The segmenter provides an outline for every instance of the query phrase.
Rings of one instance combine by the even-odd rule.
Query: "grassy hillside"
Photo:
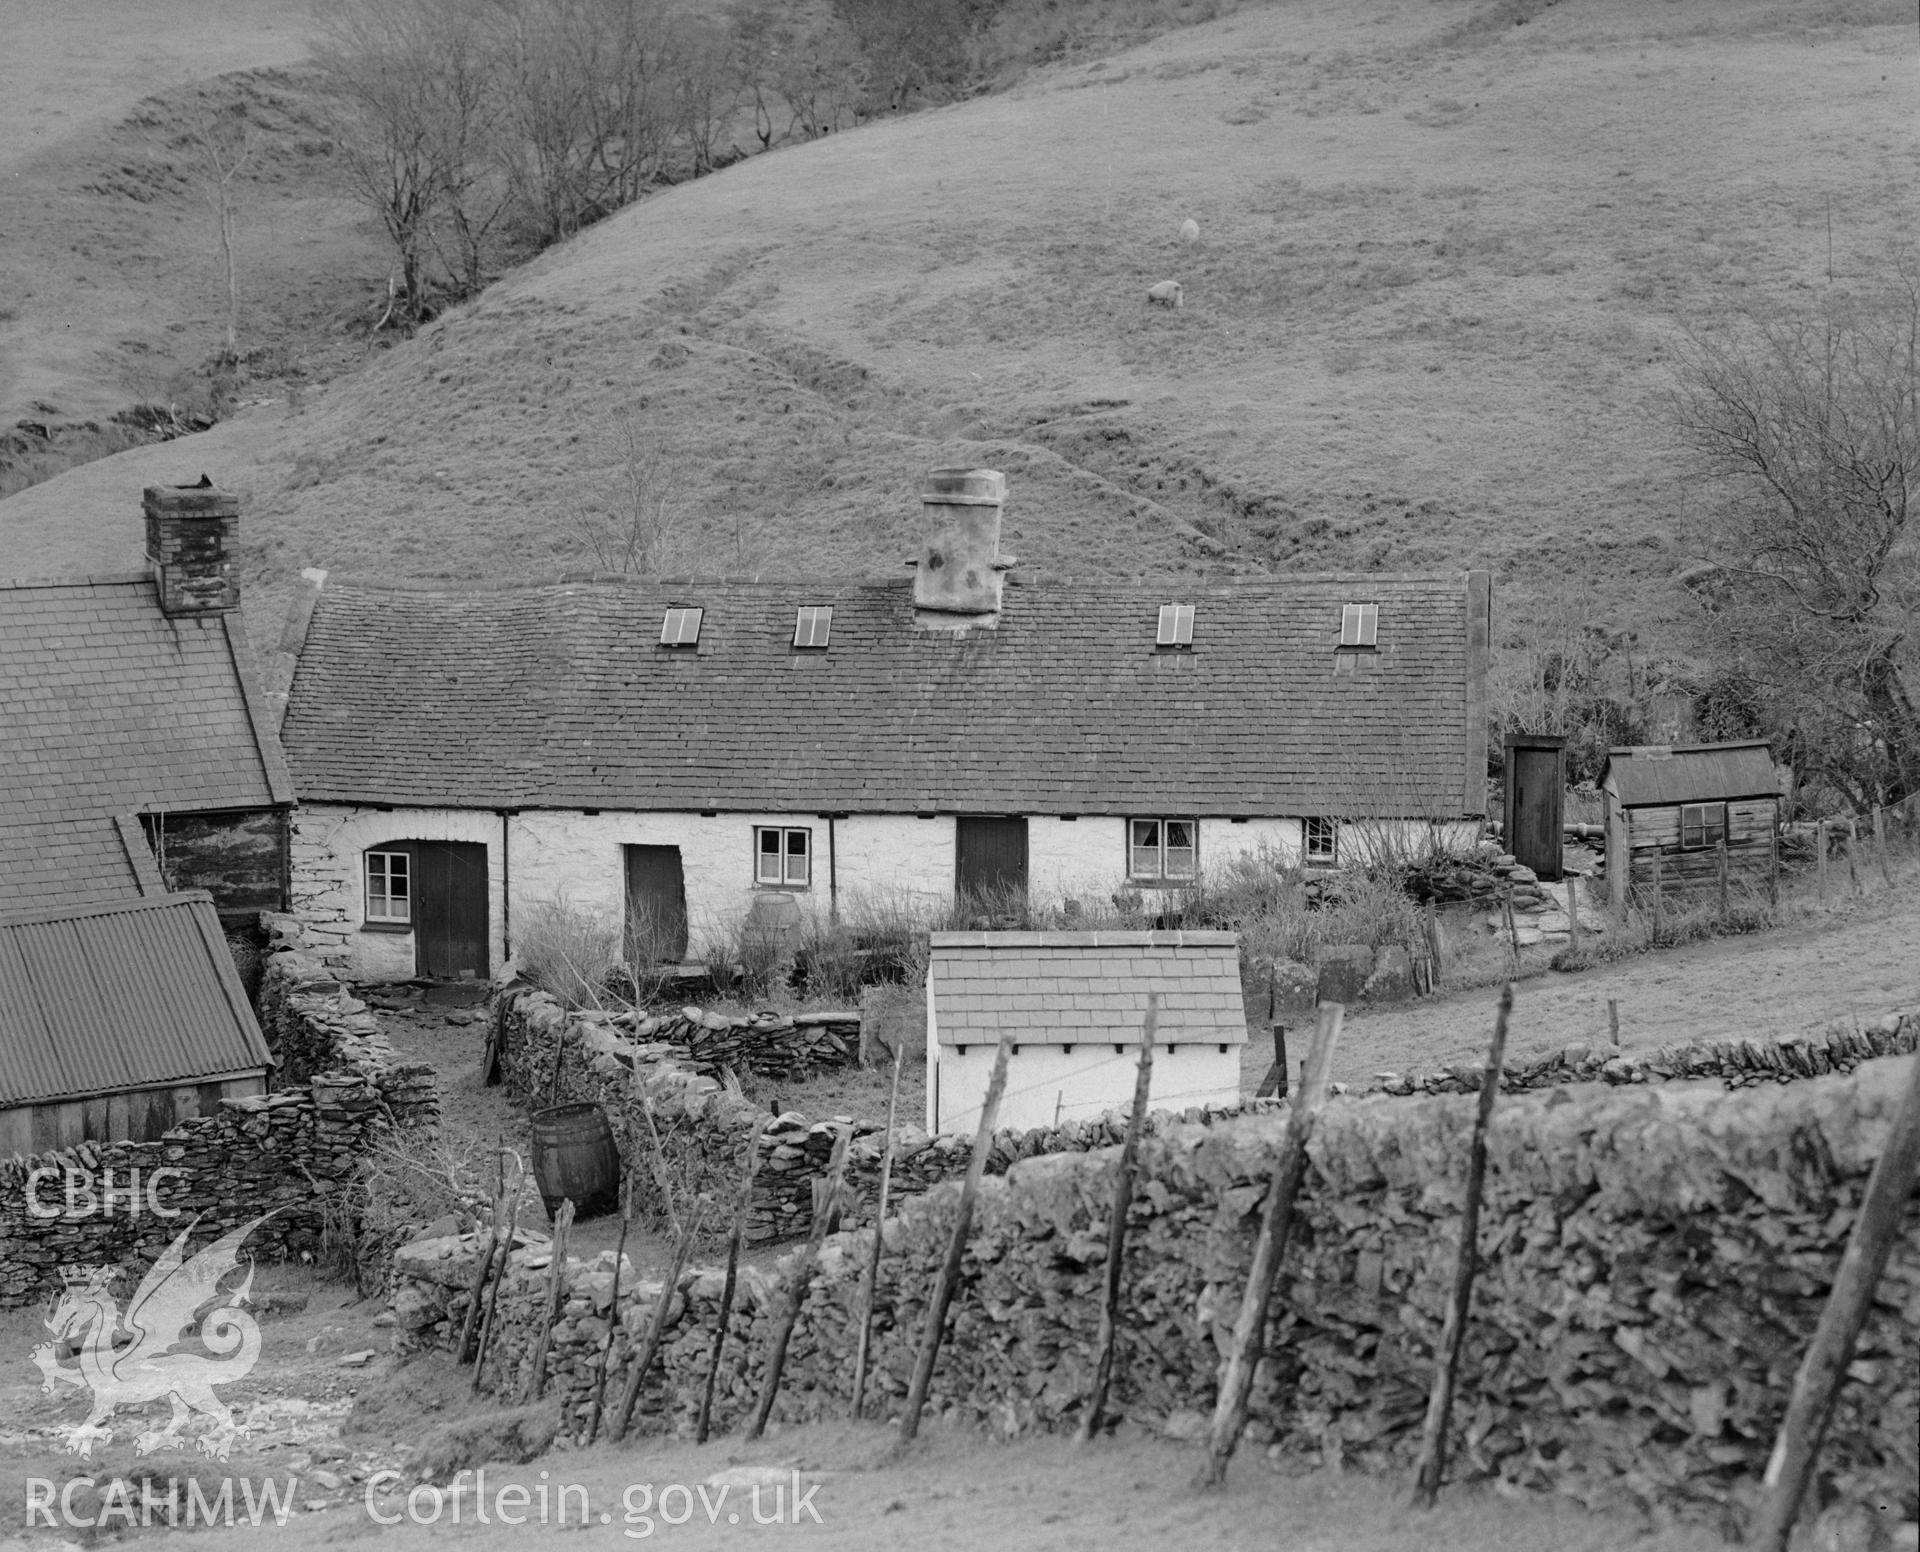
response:
[[[1917,124],[1911,12],[1886,0],[1799,6],[1764,0],[1388,0],[1376,6],[1282,0],[1089,66],[1062,66],[1014,91],[755,158],[607,221],[293,409],[261,408],[210,433],[90,465],[0,503],[0,539],[16,572],[103,563],[137,547],[138,486],[206,471],[243,493],[249,587],[271,607],[301,565],[391,575],[511,576],[592,564],[578,514],[620,505],[630,445],[672,466],[668,571],[894,573],[911,549],[917,479],[936,462],[989,463],[1011,476],[1008,549],[1048,571],[1093,575],[1488,564],[1501,571],[1500,615],[1523,626],[1577,617],[1664,638],[1695,491],[1667,450],[1661,401],[1681,324],[1808,302],[1830,283],[1855,284],[1915,232]],[[1163,277],[1186,285],[1182,311],[1147,307],[1144,290]]]

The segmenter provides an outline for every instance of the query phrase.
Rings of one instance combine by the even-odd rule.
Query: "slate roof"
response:
[[[78,1098],[267,1070],[274,1063],[240,982],[210,896],[200,890],[78,911],[0,915],[0,1106]]]
[[[929,973],[938,1042],[943,1045],[994,1045],[1006,1030],[1021,1044],[1138,1045],[1150,991],[1160,993],[1155,1044],[1246,1043],[1237,940],[1231,932],[1011,932],[933,932]]]
[[[579,582],[438,591],[328,583],[309,621],[281,735],[301,800],[432,806],[832,812],[1307,814],[1459,817],[1483,785],[1467,754],[1484,748],[1483,705],[1473,692],[1485,647],[1469,648],[1467,576],[1295,578],[1221,585],[1008,582],[999,627],[957,635],[914,628],[910,583]],[[1379,603],[1378,647],[1348,676],[1334,673],[1343,603]],[[1197,606],[1191,651],[1156,650],[1158,608],[1173,601]],[[672,604],[705,609],[698,648],[661,647],[662,614]],[[792,648],[797,607],[832,605],[831,642],[823,652]]]
[[[1633,807],[1760,797],[1777,797],[1780,791],[1778,775],[1767,740],[1746,741],[1685,746],[1641,746],[1611,749],[1600,782],[1618,792],[1622,807]]]
[[[170,619],[161,612],[151,578],[130,576],[46,582],[0,582],[0,837],[0,910],[51,908],[136,894],[139,882],[114,823],[115,815],[269,807],[292,802],[292,789],[270,725],[249,687],[256,682],[238,615]]]

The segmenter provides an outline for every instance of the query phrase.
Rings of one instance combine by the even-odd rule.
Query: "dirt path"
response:
[[[1801,925],[1748,937],[1720,939],[1640,956],[1574,975],[1551,972],[1518,982],[1510,1048],[1514,1058],[1544,1054],[1575,1041],[1606,1042],[1608,999],[1618,1001],[1623,1049],[1646,1049],[1682,1039],[1780,1036],[1843,1021],[1865,1022],[1894,1008],[1920,1005],[1920,886],[1908,880],[1897,891],[1842,905]],[[1431,1071],[1484,1056],[1497,992],[1484,986],[1428,1001],[1360,1012],[1348,1020],[1334,1074],[1336,1080],[1362,1085],[1377,1071]],[[1249,1088],[1264,1074],[1272,1053],[1252,1041],[1246,1062]]]

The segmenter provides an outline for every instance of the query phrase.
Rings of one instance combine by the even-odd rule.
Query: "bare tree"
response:
[[[323,41],[316,57],[348,111],[342,141],[345,165],[362,198],[379,217],[394,251],[397,275],[389,282],[389,318],[403,302],[405,317],[416,324],[430,316],[429,263],[433,248],[432,224],[450,189],[464,183],[464,172],[448,167],[446,158],[465,141],[462,129],[447,122],[461,101],[447,96],[441,67],[451,39],[475,24],[471,13],[455,0],[343,0],[322,14]]]
[[[235,182],[244,169],[253,149],[252,127],[244,102],[233,102],[216,108],[209,106],[194,118],[190,130],[200,168],[203,193],[216,219],[226,296],[224,361],[230,365],[238,361],[239,290],[235,233],[237,212]]]
[[[1915,627],[1920,621],[1920,537],[1909,522],[1920,465],[1920,261],[1910,252],[1895,260],[1891,282],[1872,295],[1837,297],[1805,316],[1758,322],[1728,334],[1693,341],[1674,402],[1678,429],[1703,471],[1722,482],[1726,498],[1704,523],[1707,563],[1687,578],[1701,601],[1708,640],[1725,670],[1750,689],[1761,715],[1801,774],[1828,783],[1860,807],[1920,792],[1920,718],[1914,702]]]
[[[602,494],[582,505],[573,515],[572,527],[592,556],[599,571],[657,577],[677,558],[679,530],[685,511],[683,466],[676,454],[653,439],[636,414],[629,412],[610,419],[603,437],[613,456],[613,469]]]

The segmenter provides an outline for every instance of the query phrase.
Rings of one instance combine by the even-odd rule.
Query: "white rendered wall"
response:
[[[995,1122],[996,1127],[1024,1130],[1053,1125],[1057,1120],[1084,1119],[1132,1105],[1139,1046],[1105,1044],[1073,1046],[1024,1044],[1009,1060],[1007,1081]],[[1230,1105],[1239,1103],[1243,1043],[1193,1044],[1156,1048],[1148,1100],[1153,1109],[1179,1110],[1201,1105]],[[930,1033],[934,1080],[928,1085],[928,1131],[972,1134],[977,1128],[996,1050],[992,1043],[967,1046],[963,1054],[953,1045],[940,1046]]]
[[[382,809],[330,804],[303,804],[294,811],[291,834],[292,913],[306,925],[308,938],[323,961],[349,979],[366,982],[404,979],[415,975],[415,939],[412,931],[368,930],[365,921],[364,852],[388,843],[421,840],[474,842],[487,846],[489,962],[496,969],[504,957],[505,904],[501,815],[484,810]]]

